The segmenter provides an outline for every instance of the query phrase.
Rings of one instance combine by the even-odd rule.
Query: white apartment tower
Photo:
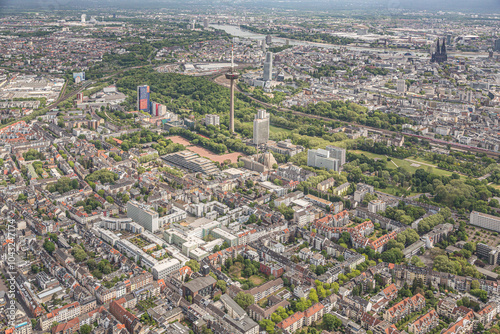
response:
[[[142,226],[149,231],[153,233],[159,229],[159,214],[151,209],[150,207],[144,204],[132,200],[127,202],[127,217],[132,219],[135,222]]]
[[[219,115],[213,114],[207,114],[205,117],[205,125],[210,125],[219,126],[220,124],[220,119]]]
[[[476,226],[490,230],[497,231],[495,232],[500,232],[500,217],[498,217],[483,213],[475,211],[471,211],[473,212],[470,215],[470,224]]]
[[[254,120],[253,127],[253,143],[256,145],[264,144],[268,142],[269,136],[269,132],[270,118],[268,113],[264,110],[260,109],[257,113]]]

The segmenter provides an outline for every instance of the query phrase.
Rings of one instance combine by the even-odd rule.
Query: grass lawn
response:
[[[292,130],[278,127],[271,125],[270,126],[270,133],[285,133],[289,134],[293,131]]]
[[[266,279],[260,276],[256,275],[251,275],[248,280],[252,282],[255,286],[258,286],[262,284],[266,281]]]
[[[146,246],[149,244],[146,241],[141,238],[137,237],[130,239],[130,242],[141,248]]]
[[[431,162],[427,161],[421,158],[409,157],[408,159],[424,163],[429,165],[420,164],[419,168],[411,165],[416,163],[410,161],[391,157],[389,162],[388,160],[387,167],[393,169],[397,169],[396,165],[403,168],[409,172],[413,174],[418,169],[431,170],[431,172],[437,175],[450,176],[454,173],[444,170],[440,169],[436,167],[427,166],[430,165],[436,166]],[[387,160],[386,156],[369,152],[358,150],[351,150],[350,152],[357,154],[362,154],[369,158],[374,159],[378,158],[379,159]]]
[[[397,187],[389,186],[388,187],[384,189],[378,188],[376,188],[376,190],[390,195],[397,196],[401,196],[401,189]],[[408,196],[413,196],[419,194],[418,192],[410,192]]]
[[[426,164],[432,165],[433,166],[437,166],[437,164],[431,161],[425,160],[425,159],[421,157],[417,157],[413,156],[408,158],[409,159],[420,162]]]
[[[241,275],[242,268],[242,264],[238,262],[237,262],[229,268],[229,274],[232,278],[233,277],[240,279],[244,279]]]
[[[266,298],[264,298],[260,300],[257,303],[258,305],[264,309],[267,307],[268,299]]]
[[[346,148],[348,143],[352,143],[356,141],[353,139],[348,139],[341,141],[332,141],[326,140],[320,137],[315,137],[304,135],[299,135],[303,138],[308,139],[310,144],[313,149],[321,148],[325,148],[326,146],[331,145],[343,148]]]
[[[292,130],[283,128],[270,125],[270,134],[277,133],[284,133],[289,134],[293,131]],[[249,125],[253,127],[253,122],[242,122],[242,124],[247,125]]]
[[[156,304],[150,299],[146,299],[148,300],[143,300],[138,302],[138,308],[143,311],[145,312],[146,311],[150,308],[152,308],[156,307]]]
[[[315,137],[304,135],[299,135],[304,138],[309,139],[313,149],[320,148],[324,148],[329,145],[333,145],[339,147],[345,148],[348,142],[355,142],[355,139],[347,139],[343,141],[332,142],[324,139],[320,137]],[[282,133],[291,134],[292,130],[274,126],[270,124],[270,134],[277,133]],[[242,122],[242,124],[249,125],[253,126],[253,122]]]

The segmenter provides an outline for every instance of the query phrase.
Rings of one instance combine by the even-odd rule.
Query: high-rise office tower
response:
[[[404,79],[398,79],[397,82],[397,92],[400,93],[404,93],[406,90],[406,83]]]
[[[234,133],[234,88],[235,80],[237,80],[239,76],[238,72],[234,72],[234,54],[232,49],[231,58],[231,66],[230,73],[226,73],[226,79],[230,79],[230,122],[229,126],[231,134],[232,133]]]
[[[272,79],[273,52],[267,52],[266,54],[266,58],[264,63],[263,74],[263,80],[266,81],[271,81]]]
[[[150,113],[151,109],[150,94],[150,88],[147,84],[142,86],[138,86],[137,89],[137,109],[145,112]]]
[[[162,104],[154,102],[151,102],[151,109],[150,113],[153,117],[162,116],[166,114],[166,106]]]
[[[204,18],[203,25],[206,30],[209,26],[209,23],[208,18]]]
[[[500,52],[500,39],[496,39],[494,42],[494,46],[493,50],[498,52],[499,50]]]
[[[272,43],[272,37],[271,35],[267,35],[265,38],[266,44],[268,44],[268,45]]]
[[[330,152],[330,157],[335,159],[339,160],[340,167],[341,166],[343,166],[345,164],[346,160],[346,150],[343,148],[332,146],[326,146],[325,149]]]
[[[85,23],[86,21],[86,14],[82,14],[81,17],[81,23]]]
[[[255,116],[253,124],[253,142],[255,145],[266,144],[269,138],[269,130],[270,120],[269,115],[264,109],[260,109]]]
[[[307,159],[307,165],[312,167],[319,168],[326,168],[324,169],[329,170],[340,171],[340,164],[339,160],[332,157],[330,150],[323,149],[317,148],[319,149],[309,149],[307,153],[308,158]]]

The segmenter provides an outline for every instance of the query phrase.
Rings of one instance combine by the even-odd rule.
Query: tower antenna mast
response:
[[[231,58],[231,72],[234,72],[234,44],[232,45]]]
[[[226,79],[230,79],[230,117],[229,128],[230,132],[234,134],[234,98],[235,80],[237,80],[239,75],[238,73],[234,71],[234,44],[232,45],[231,56],[231,68],[230,73],[226,73]]]

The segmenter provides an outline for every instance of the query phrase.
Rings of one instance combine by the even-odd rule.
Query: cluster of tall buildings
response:
[[[308,150],[308,154],[307,165],[317,168],[325,168],[328,170],[340,171],[341,167],[345,164],[346,160],[346,151],[345,149],[333,146],[326,146],[326,149],[312,149]]]
[[[146,112],[153,116],[161,116],[167,113],[166,106],[162,104],[151,101],[150,96],[150,87],[147,85],[137,86],[137,110],[141,111]]]

